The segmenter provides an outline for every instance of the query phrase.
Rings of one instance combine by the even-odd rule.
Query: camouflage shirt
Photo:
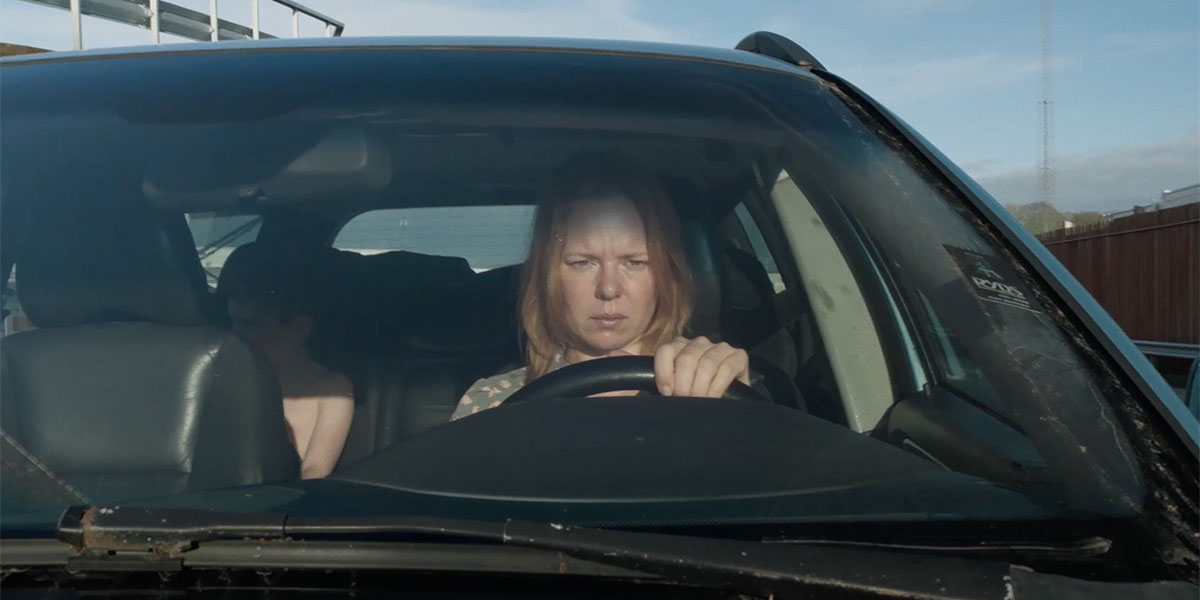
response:
[[[511,371],[476,381],[463,395],[451,417],[451,421],[489,409],[500,405],[524,385],[526,377],[526,368],[522,367]],[[560,356],[552,364],[547,372],[553,371],[560,368],[566,364]]]

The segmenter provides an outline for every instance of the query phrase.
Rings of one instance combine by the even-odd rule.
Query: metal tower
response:
[[[1039,199],[1052,207],[1055,202],[1055,189],[1053,175],[1053,148],[1054,144],[1053,123],[1053,104],[1051,100],[1051,73],[1052,69],[1050,49],[1051,0],[1041,0],[1041,60],[1040,64],[1042,77],[1041,86],[1040,115],[1039,123],[1041,144],[1039,158]]]

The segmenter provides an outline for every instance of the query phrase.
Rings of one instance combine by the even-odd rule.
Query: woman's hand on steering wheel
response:
[[[748,352],[725,343],[714,343],[702,336],[692,339],[680,337],[675,340],[658,348],[654,356],[655,382],[660,393],[666,395],[720,398],[736,379],[749,386],[750,381]]]

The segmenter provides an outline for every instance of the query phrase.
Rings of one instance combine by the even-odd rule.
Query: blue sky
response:
[[[521,35],[651,40],[730,47],[752,30],[767,29],[793,38],[826,65],[891,107],[1006,204],[1037,200],[1036,166],[1039,146],[1040,52],[1040,0],[690,0],[581,0],[569,3],[539,0],[488,2],[481,0],[301,0],[346,24],[346,35]],[[1200,182],[1200,3],[1195,0],[1112,1],[1102,0],[1053,0],[1051,38],[1057,204],[1063,210],[1112,210],[1154,201],[1161,190]],[[0,0],[0,40],[62,50],[70,47],[70,26],[65,12],[16,0]],[[83,31],[87,47],[142,44],[149,32],[86,18]],[[291,31],[286,10],[263,8],[263,29],[282,34]],[[249,0],[221,0],[222,16],[249,24]],[[206,12],[208,0],[173,0]],[[305,22],[302,34],[319,35],[319,25]]]

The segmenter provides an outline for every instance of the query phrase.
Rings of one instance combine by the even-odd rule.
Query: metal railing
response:
[[[1149,356],[1176,358],[1195,360],[1200,357],[1200,345],[1192,344],[1163,342],[1140,340],[1134,340],[1134,344],[1145,354]]]
[[[167,33],[198,41],[266,39],[279,37],[262,31],[260,27],[260,0],[251,0],[251,24],[247,27],[218,17],[218,0],[209,0],[209,13],[204,13],[162,0],[24,0],[33,3],[70,11],[74,49],[83,50],[82,33],[82,16],[87,15],[150,30],[153,43],[160,43],[160,33]],[[326,37],[339,37],[345,28],[343,23],[292,0],[264,0],[291,9],[291,36],[298,39],[301,15],[323,22]]]

